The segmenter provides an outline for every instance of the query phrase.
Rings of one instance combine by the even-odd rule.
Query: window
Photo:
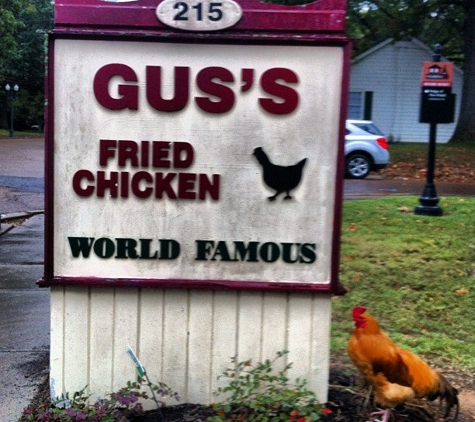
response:
[[[350,92],[349,94],[348,115],[348,119],[361,119],[362,117],[362,92]]]
[[[373,91],[366,91],[364,92],[350,92],[349,94],[348,115],[348,119],[357,119],[372,120]]]

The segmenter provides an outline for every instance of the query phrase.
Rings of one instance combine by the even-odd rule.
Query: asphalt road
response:
[[[0,138],[0,214],[15,213],[20,212],[42,210],[44,209],[44,140],[40,138],[23,139],[11,138]]]

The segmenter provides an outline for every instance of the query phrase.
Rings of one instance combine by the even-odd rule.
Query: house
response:
[[[433,62],[433,49],[414,38],[410,41],[396,41],[389,39],[356,57],[352,62],[348,114],[348,118],[372,120],[389,139],[395,142],[428,142],[429,134],[429,123],[419,123],[423,62]],[[459,112],[463,80],[463,71],[454,65],[452,93],[456,94],[455,123],[437,125],[437,143],[447,143],[454,131]],[[442,75],[444,70],[443,62],[447,61],[442,57],[439,67],[433,67],[431,71],[436,75]]]

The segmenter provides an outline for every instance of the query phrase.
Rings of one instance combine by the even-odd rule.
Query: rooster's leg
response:
[[[288,194],[283,198],[286,199],[292,199],[292,196],[291,196],[289,191],[285,192]]]
[[[379,409],[379,411],[378,412],[374,412],[369,416],[373,417],[379,415],[383,416],[382,417],[381,419],[373,419],[370,421],[367,422],[388,422],[390,417],[391,411],[390,409]]]

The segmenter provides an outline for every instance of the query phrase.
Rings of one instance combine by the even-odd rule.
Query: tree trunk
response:
[[[460,113],[455,131],[450,141],[475,142],[475,0],[465,0],[464,5],[466,13],[466,17],[464,29],[464,50],[465,60],[461,104]]]

